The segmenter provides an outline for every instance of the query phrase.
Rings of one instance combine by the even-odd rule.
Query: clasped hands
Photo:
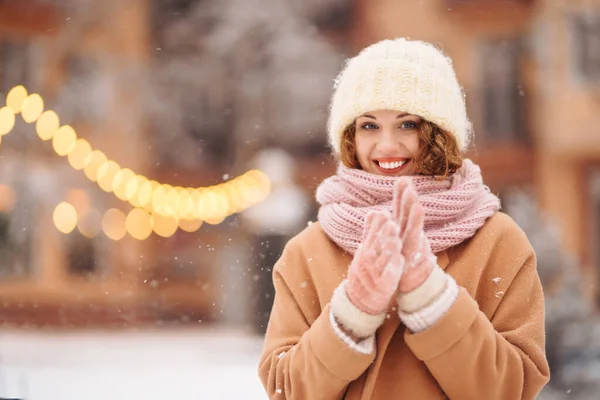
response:
[[[419,201],[417,192],[409,178],[401,178],[395,183],[392,204],[392,214],[382,211],[369,213],[366,218],[363,241],[356,252],[349,268],[345,288],[346,294],[351,303],[367,314],[376,315],[386,312],[392,300],[398,296],[413,291],[425,282],[436,265],[428,240],[424,232],[424,211]]]

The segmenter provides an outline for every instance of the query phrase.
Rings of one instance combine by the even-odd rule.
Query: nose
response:
[[[381,133],[379,142],[378,143],[379,151],[383,153],[389,153],[393,154],[399,149],[400,145],[398,139],[394,133],[393,129],[383,129]]]

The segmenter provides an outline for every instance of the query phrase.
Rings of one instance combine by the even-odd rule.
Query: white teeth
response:
[[[399,167],[404,165],[408,160],[402,160],[404,161],[388,162],[381,162],[379,163],[380,167],[384,168],[385,169],[394,169],[399,168]]]

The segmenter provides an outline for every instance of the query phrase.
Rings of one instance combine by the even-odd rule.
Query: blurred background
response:
[[[464,88],[477,135],[469,156],[481,165],[486,183],[503,198],[504,209],[522,226],[536,249],[547,300],[547,350],[553,377],[540,399],[596,399],[600,388],[600,320],[598,316],[600,251],[600,1],[596,0],[194,0],[0,0],[0,377],[0,396],[32,399],[121,399],[142,398],[266,399],[257,376],[258,358],[272,300],[271,269],[287,240],[316,219],[315,188],[336,169],[327,148],[325,128],[333,80],[346,59],[374,41],[401,36],[434,42],[453,59],[458,77]]]

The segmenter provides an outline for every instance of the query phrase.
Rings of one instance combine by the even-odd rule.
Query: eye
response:
[[[411,121],[406,121],[401,123],[400,128],[405,129],[414,129],[418,128],[419,124],[417,122]]]
[[[371,122],[366,122],[360,125],[361,129],[368,130],[373,130],[378,128],[379,127],[375,124]]]

